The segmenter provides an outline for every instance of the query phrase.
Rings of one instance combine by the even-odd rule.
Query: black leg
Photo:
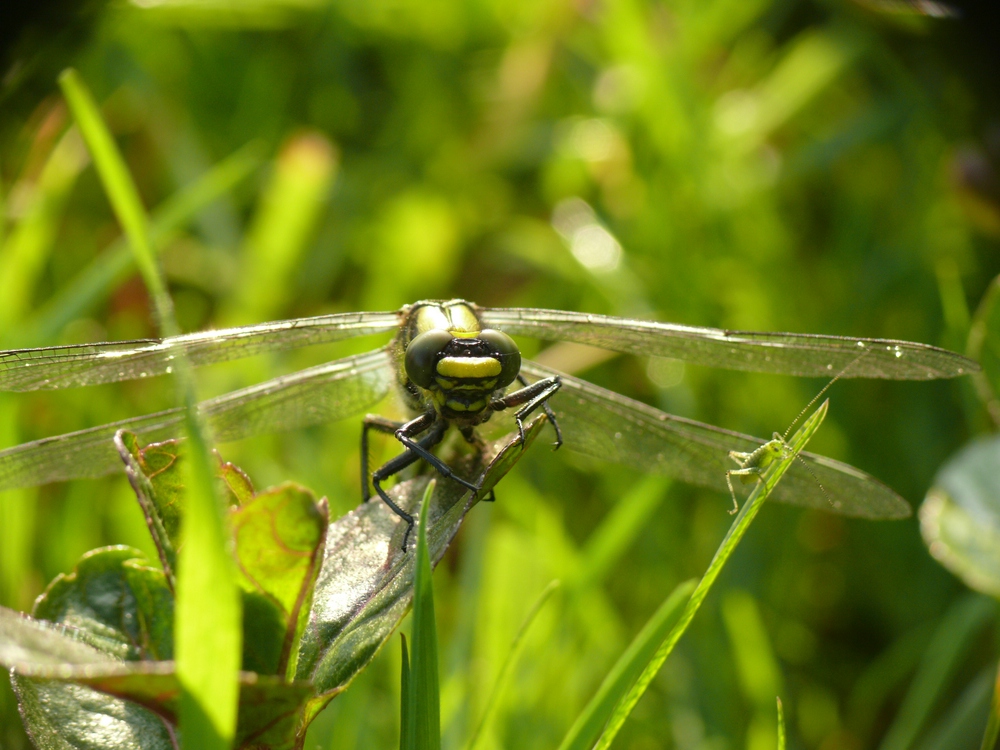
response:
[[[390,509],[407,523],[407,529],[403,537],[402,550],[406,550],[408,539],[414,525],[413,516],[406,512],[395,503],[381,486],[381,482],[411,465],[422,457],[419,453],[408,448],[403,453],[390,460],[372,474],[372,483],[377,493]],[[447,422],[440,420],[431,425],[430,431],[416,444],[426,451],[441,441],[447,428]],[[425,431],[426,427],[414,428],[415,432]],[[419,419],[406,424],[411,425]]]
[[[542,408],[553,428],[556,434],[556,440],[554,444],[553,450],[557,450],[563,443],[561,431],[558,421],[554,412],[546,399],[542,404]],[[522,375],[518,373],[517,380],[524,386],[528,386],[529,384],[526,378]],[[559,382],[558,375],[552,379]]]
[[[435,428],[441,424],[441,437],[447,427],[447,422],[439,418],[435,411],[431,411],[405,424],[393,434],[404,446],[435,468],[442,477],[454,480],[474,493],[478,492],[478,486],[456,475],[450,467],[423,445],[423,441],[414,441],[412,437],[428,427],[423,426],[423,421],[431,421]],[[438,439],[429,445],[433,445],[440,440],[440,435]]]
[[[361,455],[360,459],[361,471],[362,501],[367,502],[370,498],[370,479],[368,471],[370,457],[369,452],[368,433],[369,429],[386,434],[391,434],[402,427],[404,423],[369,414],[364,418],[361,439]]]
[[[522,444],[524,440],[523,419],[540,406],[545,407],[548,399],[560,389],[561,383],[558,375],[535,382],[490,403],[490,408],[495,411],[500,411],[513,407],[522,406],[515,414]],[[557,447],[562,443],[561,434],[557,425],[553,422],[557,435]],[[546,410],[547,416],[551,410]]]

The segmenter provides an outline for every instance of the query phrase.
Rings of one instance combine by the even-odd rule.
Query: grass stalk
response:
[[[183,353],[177,351],[175,377],[181,399],[186,408],[185,428],[191,444],[187,496],[177,583],[175,646],[178,675],[183,689],[180,717],[184,747],[205,750],[225,749],[231,745],[237,718],[238,678],[241,656],[241,612],[232,561],[228,553],[222,505],[216,497],[214,475],[206,439],[197,418],[195,390],[191,367]],[[109,200],[127,238],[135,261],[150,294],[160,332],[165,337],[179,335],[172,301],[154,255],[147,214],[138,194],[138,190],[89,90],[75,69],[67,69],[58,80],[90,153]]]

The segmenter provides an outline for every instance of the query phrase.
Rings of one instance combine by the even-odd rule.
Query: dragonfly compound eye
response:
[[[479,334],[478,338],[488,344],[491,350],[491,355],[501,362],[501,370],[498,378],[497,387],[504,387],[512,383],[520,372],[521,364],[521,355],[516,343],[506,334],[498,330],[492,329],[484,329]]]
[[[436,328],[424,332],[416,336],[406,347],[404,364],[407,377],[417,385],[424,388],[431,388],[435,380],[437,362],[444,350],[455,336],[448,331],[440,328]]]

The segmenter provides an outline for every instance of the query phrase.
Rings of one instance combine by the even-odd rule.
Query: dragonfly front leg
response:
[[[408,430],[415,435],[430,428],[429,432],[412,446],[419,447],[420,452],[408,446],[404,452],[384,464],[371,475],[371,481],[377,493],[390,509],[408,524],[402,543],[402,550],[406,550],[407,542],[414,525],[414,518],[396,504],[382,487],[381,482],[411,465],[423,457],[421,452],[426,453],[442,440],[448,424],[442,420],[427,425],[428,419],[426,414],[398,428],[396,434]],[[431,419],[435,416],[432,412]],[[377,425],[374,429],[380,429]]]
[[[523,419],[529,415],[540,406],[545,410],[546,414],[552,421],[557,437],[556,449],[562,444],[561,433],[553,413],[546,403],[548,399],[558,391],[561,386],[561,382],[559,376],[553,376],[535,382],[491,402],[489,408],[494,411],[502,411],[511,407],[522,406],[514,415],[518,427],[520,439],[523,445],[524,437]],[[526,382],[520,375],[519,382]]]
[[[553,450],[557,450],[563,443],[561,431],[558,421],[554,412],[548,402],[548,396],[542,403],[543,410],[552,426],[556,434],[556,440],[554,444]],[[530,384],[523,375],[518,374],[517,379],[519,383],[526,387]],[[551,379],[558,383],[556,390],[562,385],[557,376]],[[549,394],[550,397],[555,391]]]
[[[392,434],[403,426],[403,422],[392,420],[376,415],[369,414],[364,418],[361,439],[360,457],[362,496],[363,502],[367,502],[371,496],[370,489],[369,462],[370,458],[369,453],[368,431],[373,430],[385,434]]]
[[[434,468],[445,478],[453,480],[472,491],[474,496],[478,492],[479,487],[458,476],[445,462],[430,452],[429,448],[439,442],[447,428],[448,422],[440,418],[435,411],[429,411],[395,430],[394,436],[408,449],[398,459],[410,452],[423,459]],[[433,430],[430,434],[440,431],[437,440],[427,443],[427,437],[417,441],[412,438],[429,427]],[[405,465],[413,462],[414,458]]]

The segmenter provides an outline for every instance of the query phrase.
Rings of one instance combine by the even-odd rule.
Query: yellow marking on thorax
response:
[[[493,377],[500,374],[502,367],[500,361],[491,357],[444,357],[437,364],[437,374],[447,378],[480,378]]]
[[[435,305],[428,305],[418,309],[416,315],[416,330],[418,334],[435,329],[448,329],[451,323],[450,318],[442,307]]]

